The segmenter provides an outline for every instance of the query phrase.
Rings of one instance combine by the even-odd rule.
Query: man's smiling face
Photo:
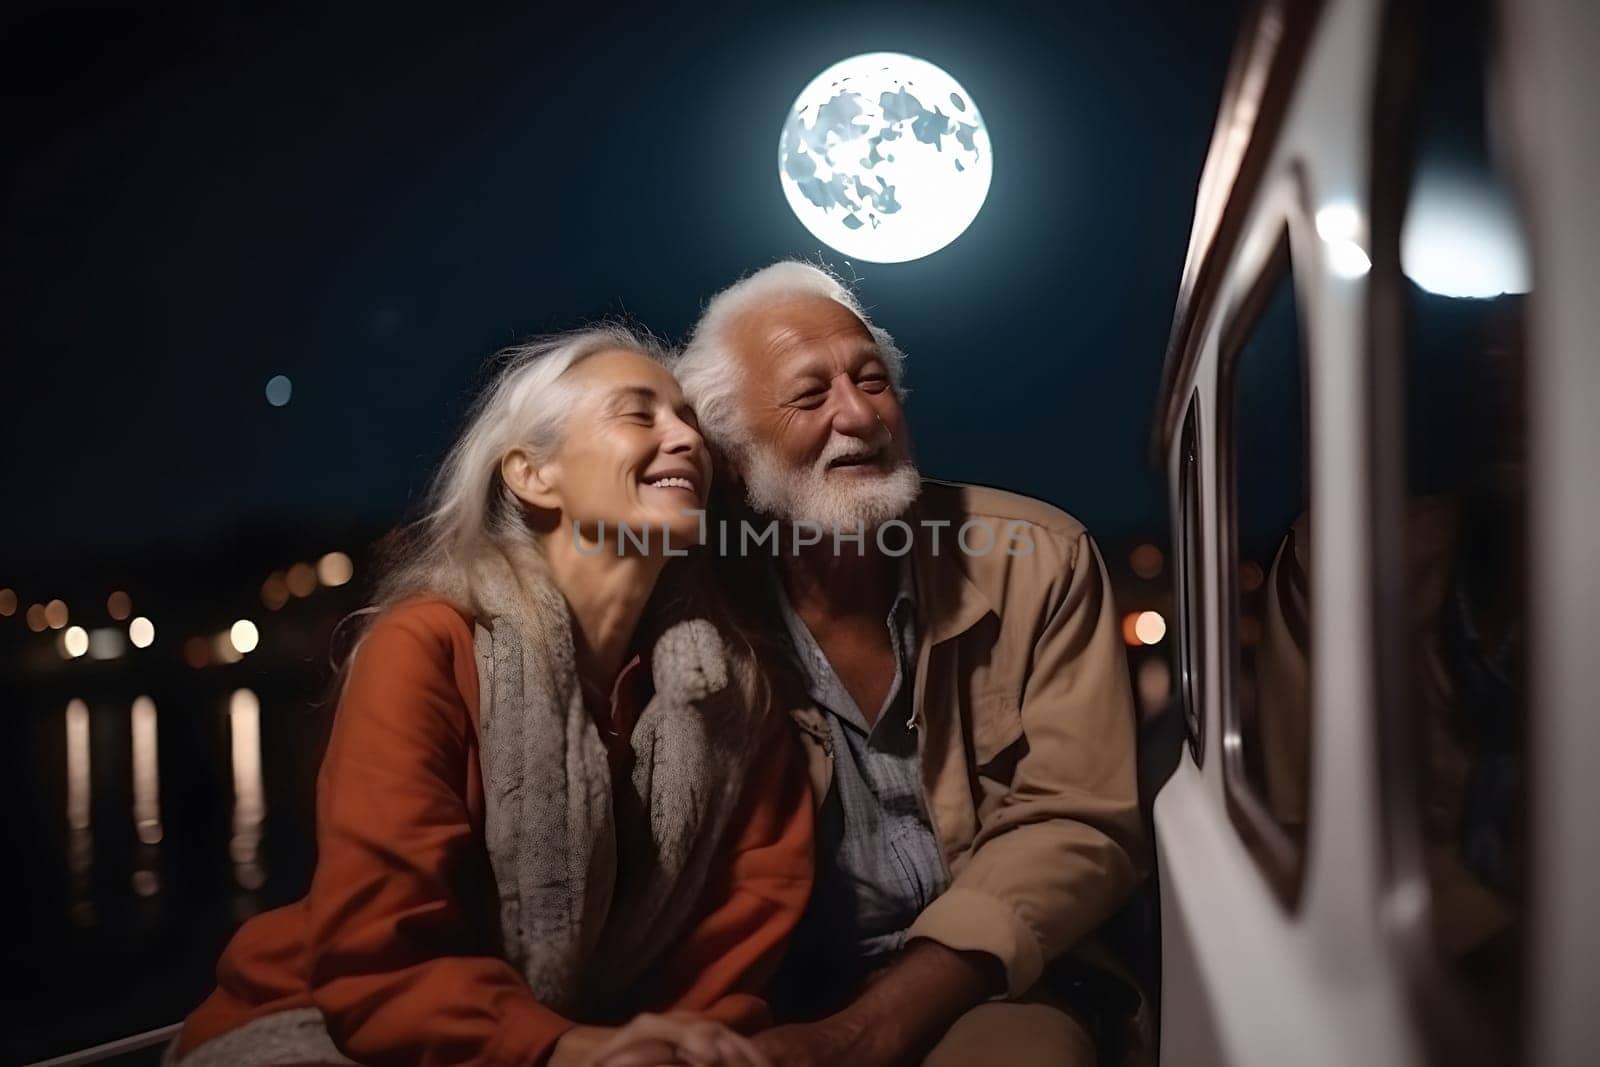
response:
[[[734,323],[729,337],[742,365],[741,412],[749,442],[737,458],[752,507],[785,519],[807,519],[844,528],[873,527],[902,513],[915,496],[920,481],[911,458],[904,416],[886,361],[869,330],[851,310],[824,296],[804,296],[770,302],[747,312]]]

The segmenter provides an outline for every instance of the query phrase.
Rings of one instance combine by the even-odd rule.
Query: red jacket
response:
[[[276,1011],[316,1006],[339,1048],[360,1063],[541,1064],[562,1034],[578,1023],[543,1006],[500,952],[497,896],[484,840],[484,799],[478,747],[478,684],[471,619],[443,600],[413,600],[386,612],[360,646],[335,716],[332,737],[317,783],[318,863],[306,898],[255,918],[240,928],[219,962],[217,988],[186,1022],[175,1050],[180,1056],[212,1038]],[[812,806],[803,761],[785,723],[775,721],[759,750],[698,918],[666,960],[627,996],[634,1010],[703,1012],[746,1032],[770,1022],[760,991],[805,906],[812,880]],[[637,659],[619,679],[613,711],[619,746],[626,746],[647,680]]]

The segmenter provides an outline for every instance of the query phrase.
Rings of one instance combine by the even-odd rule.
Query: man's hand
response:
[[[758,1034],[754,1042],[778,1067],[891,1067],[920,1059],[962,1014],[1005,986],[1000,962],[985,952],[959,952],[932,941],[916,940],[887,968],[871,979],[857,999],[842,1011],[816,1023],[782,1026]]]

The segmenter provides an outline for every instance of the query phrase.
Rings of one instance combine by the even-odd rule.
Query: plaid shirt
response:
[[[818,812],[816,881],[812,900],[794,940],[811,956],[846,967],[869,965],[903,946],[909,925],[947,887],[948,874],[939,843],[926,811],[917,734],[911,722],[913,677],[917,641],[914,584],[910,565],[901,565],[899,589],[885,621],[895,655],[895,676],[876,719],[870,725],[778,582],[777,598],[811,697],[827,716],[835,757],[832,784]]]

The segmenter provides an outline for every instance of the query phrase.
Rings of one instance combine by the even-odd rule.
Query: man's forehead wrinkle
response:
[[[773,366],[793,366],[801,370],[810,362],[822,362],[828,355],[841,350],[832,343],[842,337],[855,342],[847,349],[851,355],[877,354],[877,345],[863,325],[852,316],[853,325],[839,322],[822,329],[809,329],[793,323],[775,323],[767,336],[766,355]]]

